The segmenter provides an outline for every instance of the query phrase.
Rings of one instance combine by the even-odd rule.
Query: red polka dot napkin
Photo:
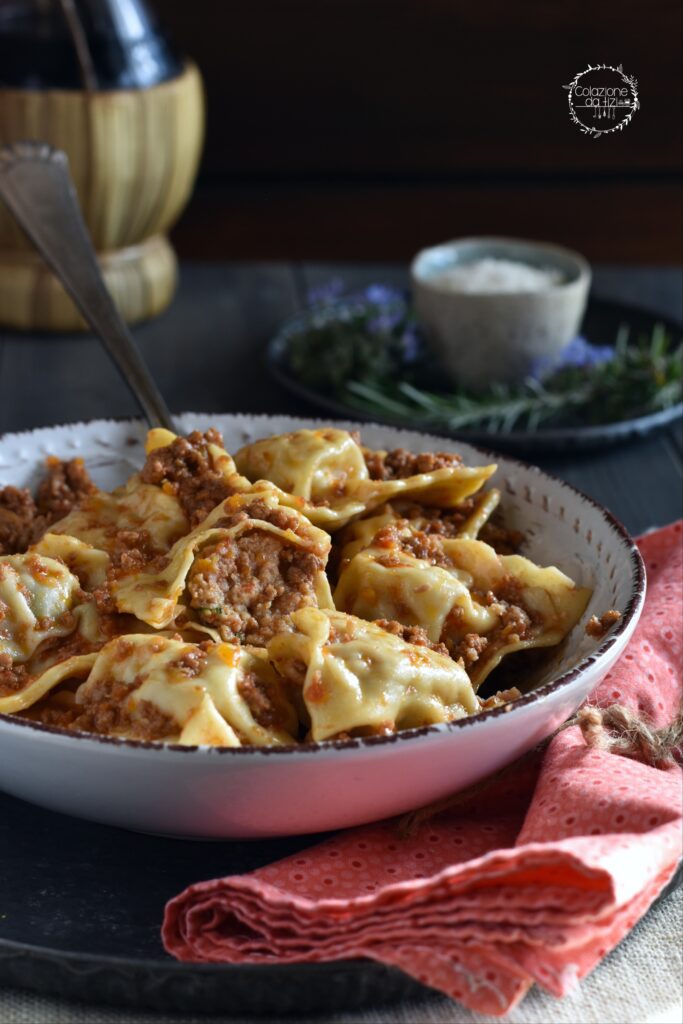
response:
[[[364,957],[391,964],[481,1013],[502,1015],[518,1002],[534,982],[560,997],[574,987],[634,925],[671,877],[681,856],[681,769],[662,770],[585,745],[577,726],[558,734],[543,753],[518,765],[495,785],[452,810],[423,824],[414,835],[402,839],[393,821],[348,831],[304,852],[252,873],[195,884],[167,904],[162,934],[167,951],[182,961],[234,963],[308,962]],[[658,727],[670,722],[680,708],[683,576],[680,523],[644,536],[639,543],[649,573],[646,608],[626,654],[592,696],[591,704],[620,703],[649,716]]]

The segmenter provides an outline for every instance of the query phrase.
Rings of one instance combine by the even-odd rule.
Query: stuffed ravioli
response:
[[[434,649],[428,643],[414,644],[377,624],[339,612],[305,609],[292,615],[294,631],[276,636],[269,644],[268,655],[276,669],[300,695],[310,727],[308,734],[313,742],[343,736],[374,735],[450,721],[475,712],[479,707],[467,674],[443,652]]]
[[[111,493],[98,489],[80,460],[47,459],[47,476],[34,495],[18,487],[0,488],[0,714],[19,715],[48,727],[136,741],[229,747],[288,745],[349,740],[444,724],[514,703],[524,690],[524,659],[507,657],[528,649],[556,648],[581,621],[591,594],[554,566],[538,566],[524,556],[524,535],[506,522],[499,489],[485,486],[496,465],[467,466],[457,453],[369,449],[355,432],[324,426],[252,441],[231,456],[216,430],[182,436],[158,428],[148,433],[143,466]],[[612,609],[603,619],[611,629],[620,612]]]
[[[453,657],[461,661],[478,687],[505,655],[529,648],[557,645],[576,624],[586,608],[591,590],[576,587],[572,580],[555,567],[541,568],[520,555],[500,555],[485,542],[464,538],[442,538],[422,533],[399,521],[380,528],[370,544],[344,562],[334,596],[335,607],[366,619],[384,618],[422,627],[432,641],[444,643]]]
[[[392,453],[371,451],[361,447],[356,436],[342,429],[322,428],[317,430],[301,430],[257,441],[239,450],[234,457],[237,467],[250,481],[266,480],[275,485],[281,502],[299,510],[316,525],[333,532],[379,505],[396,497],[410,497],[431,506],[452,507],[476,492],[495,471],[496,466],[466,467],[458,455],[446,454],[414,456],[400,448]]]

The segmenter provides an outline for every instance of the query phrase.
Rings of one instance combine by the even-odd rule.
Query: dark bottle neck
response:
[[[177,76],[182,72],[183,62],[143,0],[74,0],[91,57],[98,89],[133,89],[154,86]],[[44,88],[83,89],[84,80],[73,39],[58,0],[47,3],[36,0],[11,0],[0,5],[0,86],[39,89]]]

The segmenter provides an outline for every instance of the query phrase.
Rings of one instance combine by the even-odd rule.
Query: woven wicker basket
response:
[[[0,144],[36,138],[66,151],[79,198],[107,283],[124,317],[131,323],[158,314],[171,301],[176,281],[176,257],[165,234],[185,205],[195,180],[204,132],[204,103],[201,77],[195,65],[187,62],[181,74],[152,88],[103,91],[0,89]],[[6,210],[0,203],[0,325],[27,330],[80,330],[86,327],[73,304]]]

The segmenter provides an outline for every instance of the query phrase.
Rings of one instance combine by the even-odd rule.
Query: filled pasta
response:
[[[500,493],[496,488],[476,495],[448,510],[432,509],[420,504],[401,502],[388,503],[371,514],[348,525],[337,538],[342,563],[347,563],[357,552],[370,545],[374,537],[383,527],[399,522],[414,532],[437,533],[441,536],[460,537],[475,539],[488,521],[500,501]]]
[[[257,441],[240,449],[234,457],[238,470],[253,482],[264,479],[276,486],[281,503],[296,508],[316,525],[333,532],[360,516],[396,497],[410,497],[432,506],[451,507],[478,491],[495,470],[495,465],[468,468],[457,455],[417,456],[392,463],[388,453],[363,449],[354,435],[342,429],[322,428],[317,430],[301,430]]]
[[[432,641],[445,643],[454,658],[461,659],[477,687],[508,653],[530,648],[559,644],[583,614],[591,591],[576,587],[572,580],[555,567],[541,568],[520,555],[499,555],[485,542],[464,538],[440,538],[415,531],[400,521],[381,528],[369,546],[352,555],[344,564],[333,596],[336,608],[366,619],[394,619],[424,628]]]
[[[340,736],[371,735],[450,721],[479,710],[468,675],[444,653],[433,649],[426,643],[419,645],[410,643],[379,625],[339,612],[304,609],[292,615],[294,631],[275,636],[268,646],[268,654],[275,668],[300,693],[310,725],[309,738],[318,741]]]
[[[521,650],[558,646],[580,622],[591,594],[554,566],[538,566],[524,556],[524,535],[504,522],[499,489],[485,486],[496,465],[467,466],[456,453],[369,449],[350,431],[324,426],[252,441],[231,456],[216,430],[181,437],[161,428],[148,432],[144,466],[111,493],[97,489],[80,461],[48,460],[48,477],[35,498],[17,487],[0,490],[0,607],[0,714],[16,714],[54,728],[149,742],[234,747],[342,741],[443,724],[511,703],[523,693],[523,681],[495,671],[504,658]],[[476,694],[492,672],[494,683]],[[495,679],[506,681],[496,694]]]
[[[2,613],[0,620],[0,654],[11,657],[15,661],[26,661],[48,636],[63,636],[75,630],[76,620],[73,610],[79,599],[79,581],[61,562],[32,553],[0,557],[0,606]]]
[[[170,637],[133,634],[111,640],[96,654],[64,666],[70,676],[87,669],[87,677],[58,711],[53,707],[52,721],[70,729],[144,740],[163,740],[184,745],[200,744],[230,746],[294,743],[299,721],[281,683],[262,653],[224,644],[192,644]]]
[[[260,645],[275,633],[286,614],[306,605],[331,606],[330,590],[324,570],[330,546],[329,536],[292,509],[280,507],[274,488],[233,495],[217,507],[195,530],[177,542],[162,563],[147,566],[143,571],[122,575],[108,584],[112,602],[118,612],[127,612],[155,628],[166,628],[176,617],[182,600],[184,616],[194,618],[217,630],[224,639]]]

